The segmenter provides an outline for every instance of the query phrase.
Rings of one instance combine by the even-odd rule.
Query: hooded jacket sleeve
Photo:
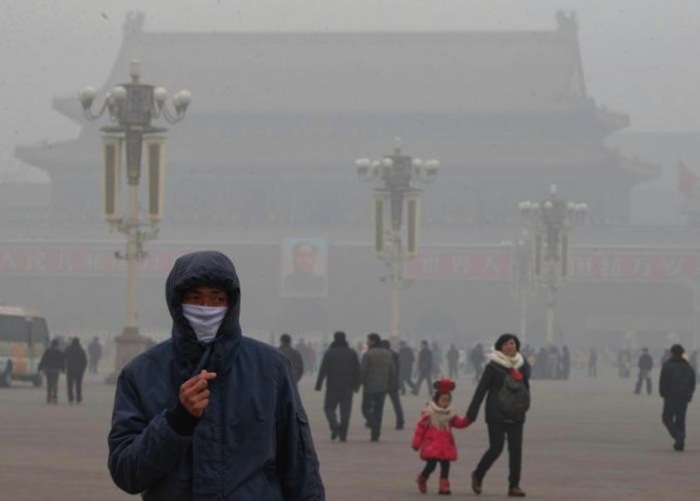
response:
[[[311,435],[308,419],[300,399],[296,385],[286,370],[277,370],[278,397],[276,414],[277,426],[277,463],[276,467],[281,481],[283,494],[286,501],[325,501],[325,494],[319,470],[319,464]]]
[[[179,435],[168,425],[166,415],[168,411],[164,411],[149,420],[141,404],[142,396],[129,370],[123,369],[118,379],[112,421],[112,426],[108,437],[109,451],[108,467],[113,480],[117,486],[128,493],[135,494],[147,490],[174,468],[191,442],[191,437]]]

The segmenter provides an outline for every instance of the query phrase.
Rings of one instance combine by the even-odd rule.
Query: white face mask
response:
[[[208,343],[213,341],[228,309],[227,307],[211,307],[186,304],[182,304],[183,314],[190,324],[198,340],[203,343]]]

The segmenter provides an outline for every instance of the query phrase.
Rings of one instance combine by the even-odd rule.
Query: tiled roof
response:
[[[192,91],[198,112],[234,113],[238,112],[369,113],[437,113],[542,111],[565,108],[585,96],[575,22],[558,16],[559,26],[556,30],[536,32],[360,33],[203,33],[147,32],[127,25],[124,42],[105,88],[128,79],[129,60],[140,59],[143,63],[143,81],[167,87],[172,93],[184,87]]]

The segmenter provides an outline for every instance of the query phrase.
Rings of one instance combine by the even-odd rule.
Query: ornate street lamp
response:
[[[122,334],[115,338],[116,347],[115,372],[107,379],[111,381],[128,361],[143,350],[147,339],[139,334],[137,307],[137,263],[148,255],[143,249],[144,242],[157,238],[158,223],[162,217],[164,182],[164,146],[166,129],[152,126],[150,121],[162,117],[171,124],[183,120],[191,98],[190,91],[183,90],[174,95],[171,101],[172,110],[167,103],[167,90],[140,82],[141,61],[132,60],[130,66],[131,82],[117,85],[105,97],[102,106],[94,113],[91,106],[98,92],[92,87],[87,87],[78,94],[86,118],[93,120],[107,113],[113,125],[104,126],[100,129],[103,133],[104,198],[104,216],[111,227],[127,235],[126,253],[117,252],[114,256],[127,261],[127,298],[126,321]],[[138,194],[141,175],[141,161],[144,142],[146,146],[147,211],[148,223],[142,221],[139,212]],[[122,161],[122,144],[125,145],[127,185],[129,203],[127,217],[121,216],[120,193]]]
[[[508,248],[511,254],[511,292],[518,302],[520,318],[519,322],[520,324],[519,335],[523,344],[527,341],[527,316],[528,300],[536,292],[536,284],[533,274],[533,256],[532,241],[530,233],[527,229],[523,229],[521,234],[514,242],[508,241],[503,242],[503,246]]]
[[[390,337],[395,345],[400,338],[399,320],[400,302],[404,279],[403,272],[404,262],[415,257],[417,253],[420,212],[420,190],[415,185],[419,183],[430,183],[436,178],[440,163],[436,160],[423,160],[403,154],[398,144],[393,154],[385,156],[378,160],[364,158],[356,160],[355,165],[361,181],[375,184],[373,210],[374,228],[374,249],[377,256],[384,261],[389,269],[389,276],[381,280],[388,280],[391,285]],[[404,211],[406,216],[405,232],[403,224]]]
[[[549,198],[539,202],[524,201],[518,205],[524,224],[530,228],[532,236],[532,261],[534,281],[546,287],[547,293],[547,300],[546,337],[547,343],[553,343],[555,327],[555,311],[558,291],[568,274],[569,254],[569,234],[573,226],[585,222],[588,206],[584,203],[568,202],[557,196],[557,185],[551,185]]]

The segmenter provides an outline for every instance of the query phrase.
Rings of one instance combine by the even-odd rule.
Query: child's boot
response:
[[[440,478],[439,483],[439,494],[443,495],[447,495],[451,494],[450,486],[449,481],[447,478]]]
[[[421,474],[420,473],[417,477],[416,481],[418,485],[418,488],[421,493],[426,493],[427,491],[427,477],[426,477]]]

